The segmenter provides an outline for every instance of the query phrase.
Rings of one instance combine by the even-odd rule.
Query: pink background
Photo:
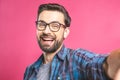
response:
[[[120,0],[0,0],[0,80],[22,80],[23,78],[24,71],[27,65],[31,64],[32,63],[40,56],[41,52],[37,43],[36,38],[36,32],[35,23],[34,23],[36,19],[37,11],[39,4],[43,3],[52,2],[56,2],[62,4],[66,7],[69,12],[72,19],[71,28],[71,32],[69,36],[65,41],[65,45],[68,47],[73,48],[83,48],[94,52],[101,53],[107,53],[115,49],[120,48]]]

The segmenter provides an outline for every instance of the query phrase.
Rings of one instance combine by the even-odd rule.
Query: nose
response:
[[[47,25],[45,30],[43,32],[47,34],[47,33],[51,33],[51,31],[48,25]]]

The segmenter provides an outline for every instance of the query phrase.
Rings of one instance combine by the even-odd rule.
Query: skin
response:
[[[44,48],[48,49],[53,48],[55,47],[53,47],[57,40],[58,41],[60,42],[59,47],[56,51],[52,52],[48,52],[50,53],[43,51],[44,58],[44,62],[42,63],[46,63],[44,64],[51,62],[54,56],[61,48],[63,44],[63,40],[68,36],[69,32],[69,28],[67,27],[68,28],[60,27],[60,30],[57,32],[53,32],[49,29],[48,25],[44,31],[38,31],[40,30],[35,31],[37,32],[37,38],[39,42],[39,44],[41,44]],[[59,22],[60,23],[65,25],[64,20],[64,16],[61,12],[55,11],[49,11],[45,10],[39,14],[38,20],[41,20],[47,23],[49,23],[55,21]],[[41,37],[43,34],[50,35],[56,38],[54,38],[54,39],[50,37],[45,37],[41,38]]]
[[[112,79],[114,79],[117,72],[120,68],[120,49],[118,49],[113,51],[112,51],[107,58],[103,66],[105,70],[107,75]]]
[[[117,73],[117,75],[116,75],[114,80],[120,80],[120,68]]]

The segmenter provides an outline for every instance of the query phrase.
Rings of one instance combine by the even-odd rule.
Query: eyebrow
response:
[[[49,23],[48,23],[43,20],[38,20],[38,22],[43,22],[49,24]],[[63,24],[57,21],[53,21],[51,22],[50,23],[58,23]]]

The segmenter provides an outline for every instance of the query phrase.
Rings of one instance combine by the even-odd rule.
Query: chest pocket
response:
[[[57,80],[86,80],[84,79],[84,75],[83,70],[80,70],[80,69],[76,67],[77,68],[74,68],[70,71],[68,70],[65,72],[60,73],[57,78]]]

